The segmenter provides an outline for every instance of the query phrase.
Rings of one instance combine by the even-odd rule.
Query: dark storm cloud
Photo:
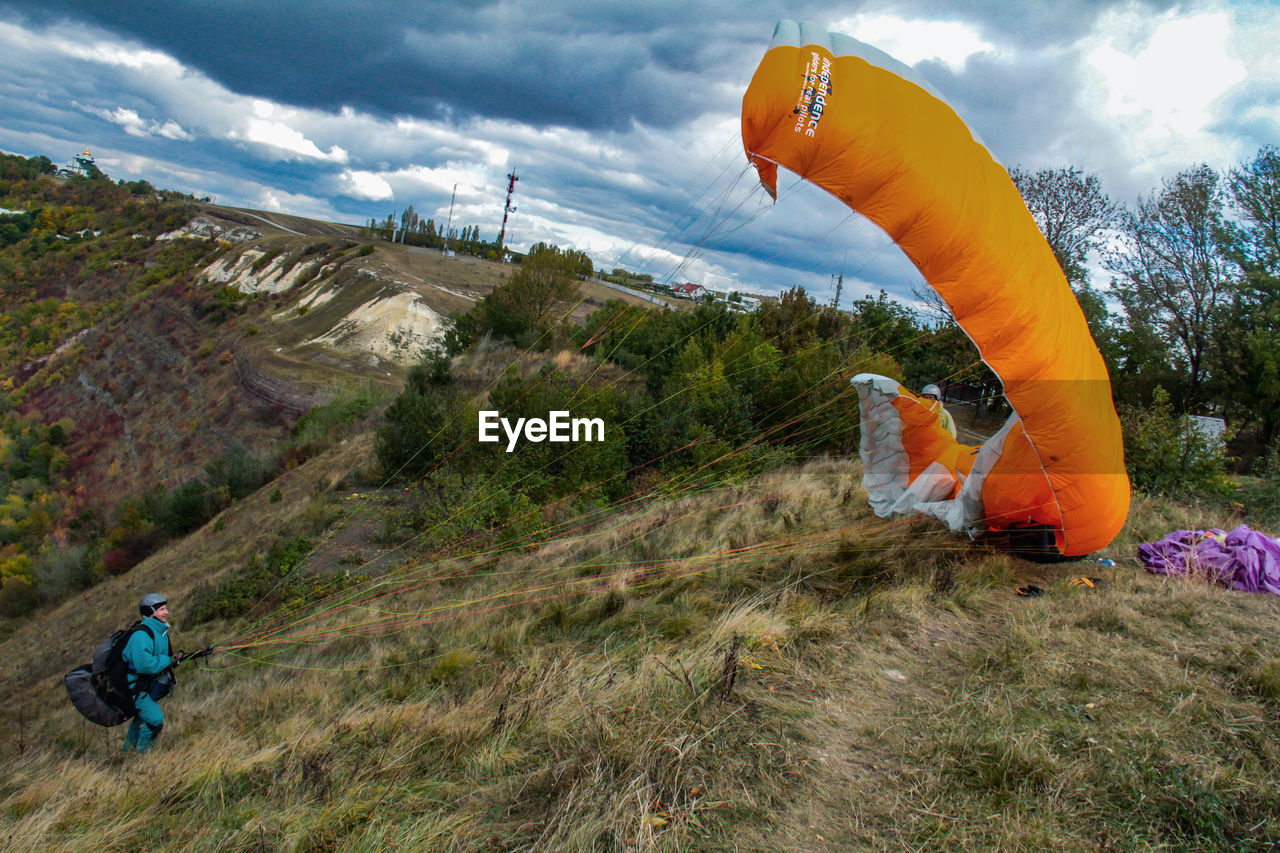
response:
[[[299,106],[327,109],[348,106],[379,116],[483,116],[590,129],[627,127],[633,119],[660,127],[679,122],[694,109],[705,109],[706,90],[697,77],[707,71],[723,77],[725,60],[747,69],[756,57],[732,49],[735,29],[720,10],[695,4],[550,4],[534,2],[337,2],[333,0],[235,0],[214,4],[184,0],[103,0],[89,4],[72,0],[4,0],[0,7],[21,15],[31,27],[67,20],[95,25],[167,53],[234,91]],[[757,52],[776,14],[770,10],[766,19],[736,26]]]
[[[378,116],[464,117],[476,115],[587,129],[625,129],[634,120],[657,127],[672,126],[709,107],[732,108],[732,100],[708,84],[747,78],[779,17],[825,21],[863,11],[947,18],[972,24],[1031,49],[1087,31],[1107,3],[1020,3],[1018,27],[1010,29],[1008,3],[727,3],[616,3],[519,0],[469,2],[343,2],[339,0],[225,0],[216,4],[194,0],[0,0],[0,6],[39,26],[63,20],[91,23],[164,52],[234,91],[292,105],[324,109],[348,106]]]
[[[949,19],[967,22],[977,26],[982,34],[1029,51],[1033,51],[1075,40],[1093,30],[1099,17],[1117,6],[1132,6],[1153,17],[1181,4],[1176,0],[1046,0],[1012,3],[1007,0],[962,0],[958,2],[938,2],[934,0],[894,0],[890,2],[868,4],[868,10],[890,10],[899,16],[926,19]]]
[[[492,2],[351,2],[347,0],[227,0],[214,4],[192,0],[0,0],[0,9],[16,12],[34,27],[66,20],[91,23],[166,53],[236,93],[264,98],[278,103],[332,111],[345,106],[379,117],[412,116],[460,121],[475,116],[592,130],[627,130],[634,121],[658,128],[678,126],[707,111],[732,113],[738,105],[730,83],[747,81],[775,22],[783,16],[827,22],[859,13],[943,18],[966,22],[1029,50],[1088,31],[1098,15],[1112,4],[1091,2],[1019,4],[1017,27],[1010,27],[1007,4],[995,2],[939,3],[706,3]],[[1012,84],[989,89],[995,112],[1010,91],[1020,90],[1034,107],[1038,96],[1018,85],[1014,67]],[[925,63],[922,70],[942,86],[952,71]],[[1042,73],[1038,82],[1060,88],[1060,80]]]
[[[1125,200],[1152,187],[1151,145],[1137,158],[1126,137],[1137,126],[1105,116],[1086,53],[1106,38],[1123,52],[1135,51],[1168,4],[1065,2],[1018,4],[1016,15],[1002,2],[682,2],[607,3],[578,0],[508,0],[470,3],[205,0],[138,1],[0,0],[0,146],[61,160],[87,144],[113,161],[109,174],[217,196],[220,201],[358,222],[413,206],[442,223],[458,183],[456,225],[476,225],[496,236],[508,170],[519,172],[512,245],[546,240],[587,250],[599,262],[698,282],[703,272],[760,291],[801,284],[821,296],[835,271],[907,299],[918,276],[888,238],[820,192],[766,204],[743,157],[735,119],[744,89],[779,18],[807,20],[875,42],[874,31],[899,44],[1006,166],[1077,166],[1100,173],[1112,194]],[[1235,109],[1217,133],[1275,140],[1275,91],[1237,91]]]

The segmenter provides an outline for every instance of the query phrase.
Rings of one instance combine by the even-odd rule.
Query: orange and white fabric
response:
[[[909,406],[893,404],[907,460],[886,474],[869,467],[866,476],[875,484],[882,476],[897,481],[905,467],[909,485],[935,462],[953,474],[952,499],[979,500],[979,525],[992,529],[1034,523],[1054,526],[1059,551],[1070,556],[1087,554],[1108,544],[1124,524],[1131,495],[1107,371],[1078,305],[1054,257],[1009,176],[942,97],[909,68],[868,44],[812,26],[783,20],[743,99],[742,116],[743,149],[774,197],[779,165],[827,190],[889,234],[948,305],[988,366],[999,376],[1015,415],[974,457],[993,456],[978,495],[966,494],[952,464],[962,455],[930,433],[917,442]],[[939,449],[934,460],[912,455],[915,446]],[[931,504],[942,486],[924,488]],[[864,421],[864,431],[888,428]]]

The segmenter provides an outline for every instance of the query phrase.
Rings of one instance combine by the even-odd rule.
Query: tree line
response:
[[[681,312],[611,303],[578,324],[568,318],[578,299],[574,253],[540,244],[512,277],[455,322],[446,354],[435,354],[413,371],[379,431],[377,453],[386,475],[419,483],[423,497],[408,523],[466,541],[479,531],[522,530],[541,524],[531,508],[562,500],[578,504],[622,499],[657,482],[715,481],[812,454],[856,452],[858,408],[847,379],[861,370],[891,375],[910,387],[946,380],[996,382],[936,294],[923,287],[924,312],[881,293],[856,299],[848,312],[821,305],[797,286],[748,315],[713,304]],[[1266,146],[1249,161],[1222,174],[1203,164],[1180,172],[1130,209],[1107,196],[1097,176],[1075,167],[1010,172],[1075,294],[1111,374],[1134,487],[1152,491],[1209,493],[1224,490],[1224,449],[1196,431],[1184,416],[1190,412],[1221,414],[1247,438],[1253,454],[1267,457],[1280,425],[1280,255],[1280,173],[1276,148]],[[568,449],[541,443],[510,452],[475,442],[476,415],[482,407],[499,408],[506,417],[541,416],[571,400],[575,416],[601,417],[616,427],[602,446]],[[460,387],[450,372],[457,356],[510,364],[488,387]],[[553,354],[567,350],[592,359],[599,366],[585,377],[570,375]],[[1098,266],[1111,278],[1105,288],[1089,279]],[[547,353],[539,369],[527,367],[528,356]],[[478,508],[459,523],[458,506]]]
[[[1076,168],[1011,172],[1075,292],[1112,377],[1118,403],[1149,406],[1164,394],[1175,411],[1223,416],[1234,423],[1255,453],[1274,446],[1280,424],[1280,220],[1280,151],[1267,145],[1245,162],[1221,172],[1203,164],[1184,169],[1129,207],[1108,198],[1097,177]],[[1109,278],[1105,289],[1090,281],[1088,260],[1095,257]]]
[[[498,260],[500,248],[496,239],[489,241],[481,238],[479,226],[473,225],[460,228],[439,225],[431,218],[422,219],[411,203],[398,217],[393,213],[382,219],[371,218],[364,226],[367,236],[416,246],[441,249],[447,247],[452,250],[491,260]]]

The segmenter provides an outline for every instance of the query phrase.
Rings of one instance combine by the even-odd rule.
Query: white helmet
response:
[[[942,398],[942,393],[939,387],[935,384],[930,383],[924,386],[921,391],[921,396],[926,396],[931,395],[940,401]]]
[[[165,597],[157,593],[150,593],[142,597],[139,603],[139,612],[144,617],[152,616],[159,607],[167,604]]]

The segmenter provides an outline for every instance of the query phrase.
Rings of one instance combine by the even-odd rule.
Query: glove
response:
[[[182,662],[187,655],[187,652],[180,650],[176,652],[173,658],[172,666],[176,667],[176,666]]]

